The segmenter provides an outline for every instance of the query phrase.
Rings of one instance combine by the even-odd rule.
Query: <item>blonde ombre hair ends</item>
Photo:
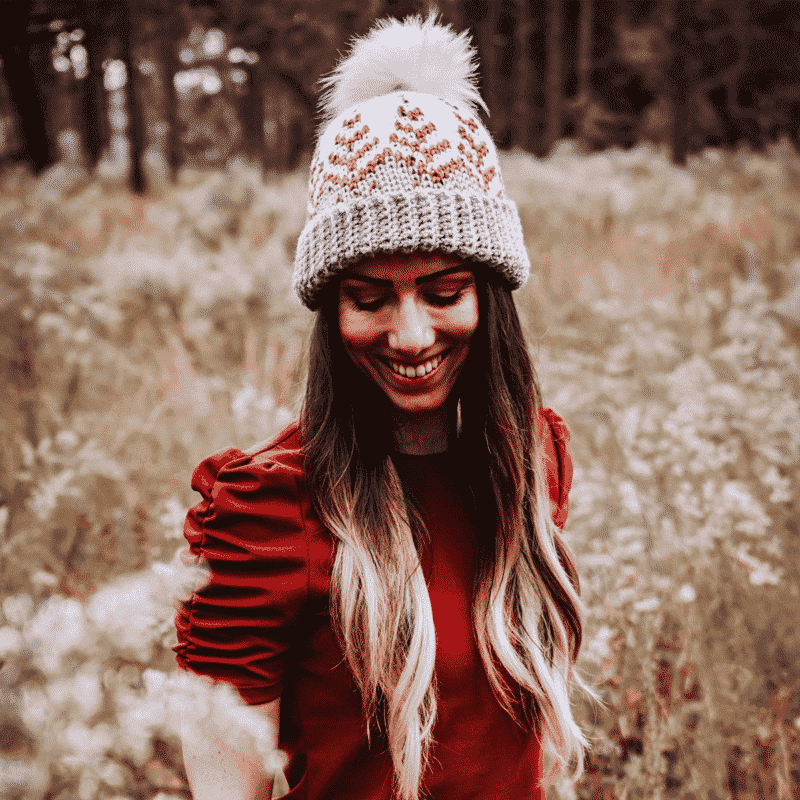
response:
[[[459,446],[470,460],[470,486],[479,534],[478,565],[474,585],[473,622],[482,661],[498,701],[521,728],[537,731],[554,764],[545,782],[566,771],[580,775],[586,741],[570,709],[570,690],[576,683],[592,694],[573,669],[581,645],[583,613],[572,556],[551,519],[536,418],[542,400],[510,291],[478,265],[480,320],[464,370],[455,389],[461,424]],[[436,715],[436,638],[430,601],[418,553],[425,526],[404,498],[402,486],[391,459],[392,443],[388,400],[346,355],[338,331],[335,282],[318,314],[310,349],[309,373],[301,419],[307,472],[313,489],[317,511],[337,543],[331,586],[331,619],[361,694],[369,737],[376,729],[385,732],[394,768],[397,798],[417,800],[428,761]]]

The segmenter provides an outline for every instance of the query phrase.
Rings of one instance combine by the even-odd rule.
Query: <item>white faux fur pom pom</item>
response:
[[[348,55],[342,59],[332,73],[321,80],[324,93],[320,107],[325,119],[330,120],[355,104],[400,89],[431,94],[468,107],[474,111],[479,107],[488,110],[476,87],[476,53],[466,32],[456,34],[450,26],[438,23],[436,10],[432,10],[424,21],[419,15],[401,21],[394,19],[381,20],[364,36],[355,40]]]

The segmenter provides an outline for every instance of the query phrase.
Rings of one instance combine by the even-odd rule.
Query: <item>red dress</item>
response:
[[[195,470],[191,484],[204,498],[189,511],[184,529],[193,556],[206,558],[212,580],[178,609],[176,658],[180,667],[233,684],[247,703],[260,705],[281,696],[280,747],[290,755],[285,773],[291,789],[287,797],[312,800],[391,800],[393,770],[384,735],[374,735],[368,747],[359,693],[331,626],[328,607],[334,540],[315,515],[305,475],[296,423],[252,456],[231,447],[204,460]],[[523,731],[497,703],[480,658],[471,621],[474,532],[459,485],[464,466],[450,452],[428,456],[393,455],[404,489],[421,513],[431,540],[421,559],[429,591],[437,637],[438,711],[431,762],[422,786],[430,800],[544,800],[539,736]],[[560,417],[547,408],[540,414],[540,430],[548,457],[546,466],[553,519],[560,528],[566,520],[572,472],[568,429]]]

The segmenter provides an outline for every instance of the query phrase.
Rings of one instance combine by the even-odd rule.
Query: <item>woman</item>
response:
[[[288,754],[289,797],[323,800],[543,798],[542,749],[549,745],[557,768],[580,764],[585,741],[570,712],[569,693],[581,639],[582,615],[574,563],[558,531],[566,519],[571,472],[568,428],[542,401],[510,291],[526,280],[529,266],[516,207],[506,198],[494,145],[475,113],[483,104],[474,85],[474,54],[467,40],[430,18],[380,23],[354,47],[327,82],[326,115],[311,168],[308,218],[296,251],[294,286],[303,303],[317,312],[302,418],[269,443],[246,452],[229,448],[201,463],[191,484],[204,498],[187,516],[186,534],[193,554],[209,565],[210,582],[183,605],[176,619],[178,664],[215,680],[227,681],[277,725],[276,745]],[[184,756],[195,800],[216,797],[270,797],[271,784],[254,755],[198,733],[184,740]]]

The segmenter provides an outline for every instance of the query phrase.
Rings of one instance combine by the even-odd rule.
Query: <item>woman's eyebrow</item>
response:
[[[362,275],[355,273],[346,273],[341,277],[345,280],[351,280],[358,281],[382,287],[390,287],[393,285],[391,280],[381,279]]]
[[[426,275],[420,277],[415,280],[415,284],[419,285],[430,282],[449,274],[457,272],[468,272],[470,271],[466,264],[460,264],[462,265],[457,265]]]
[[[456,265],[433,273],[419,277],[414,281],[418,286],[435,280],[439,278],[452,273],[470,271],[466,265]],[[393,284],[391,280],[372,277],[354,273],[347,272],[342,275],[342,280],[352,280],[362,282],[381,287],[392,287]]]

